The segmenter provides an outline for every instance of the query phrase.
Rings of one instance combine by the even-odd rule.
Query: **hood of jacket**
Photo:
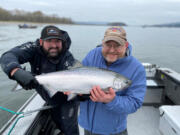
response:
[[[59,60],[64,56],[66,52],[68,52],[69,49],[71,45],[71,40],[68,33],[65,31],[61,30],[61,31],[63,35],[63,37],[61,38],[63,38],[62,42],[63,46],[63,48],[58,59],[54,60],[49,59],[51,60],[50,61],[54,63],[54,62],[57,63],[58,63]],[[38,38],[34,43],[38,46],[39,50],[38,48],[38,51],[41,55],[46,56],[46,55],[43,50],[42,47],[41,45],[40,47],[40,43]]]

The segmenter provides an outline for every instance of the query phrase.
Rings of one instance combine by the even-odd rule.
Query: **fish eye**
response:
[[[128,84],[130,82],[127,80],[125,80],[124,83]]]
[[[124,83],[127,84],[131,84],[131,81],[129,80],[125,80]]]

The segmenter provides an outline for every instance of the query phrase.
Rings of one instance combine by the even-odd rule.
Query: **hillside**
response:
[[[69,18],[61,17],[56,16],[58,15],[47,15],[40,11],[31,12],[27,12],[22,10],[17,10],[9,11],[2,8],[0,8],[0,21],[10,21],[27,22],[44,23],[58,23],[69,24],[73,24],[73,21]]]

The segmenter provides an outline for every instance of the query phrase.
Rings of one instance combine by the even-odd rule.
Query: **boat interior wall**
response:
[[[173,82],[178,84],[179,86],[180,84],[180,73],[177,72],[171,69],[167,68],[159,68],[158,67],[157,72],[159,72],[165,76],[163,76],[161,74],[161,80],[165,80],[164,79],[163,77],[166,76],[164,77],[169,78],[167,79],[173,81]]]
[[[147,85],[147,89],[146,94],[145,96],[143,105],[150,106],[159,106],[163,103],[164,87],[163,81],[158,77],[156,77],[157,71],[156,73],[157,68],[156,65],[154,65],[147,63],[143,63],[144,66],[146,71]]]
[[[163,89],[161,88],[148,88],[146,92],[146,95],[145,96],[143,105],[146,106],[160,106],[162,104],[163,100]]]
[[[161,68],[157,69],[157,74],[158,78],[159,78],[163,81],[165,89],[164,87],[164,95],[174,102],[176,105],[180,105],[180,74],[170,69],[166,68]]]
[[[148,105],[159,106],[163,104],[180,104],[180,74],[170,69],[166,68],[162,68],[155,66],[157,65],[147,63],[143,63],[144,66],[146,71],[147,83],[147,89],[144,101],[144,105]]]
[[[153,79],[148,79],[147,82],[147,89],[146,94],[144,100],[144,105],[161,105],[163,101],[163,96],[164,86],[162,82],[163,81],[161,81],[157,79],[151,80]]]

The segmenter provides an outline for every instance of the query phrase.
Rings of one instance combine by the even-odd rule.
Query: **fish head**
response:
[[[126,78],[115,78],[113,84],[114,88],[117,90],[122,90],[127,88],[131,85],[132,81]]]

